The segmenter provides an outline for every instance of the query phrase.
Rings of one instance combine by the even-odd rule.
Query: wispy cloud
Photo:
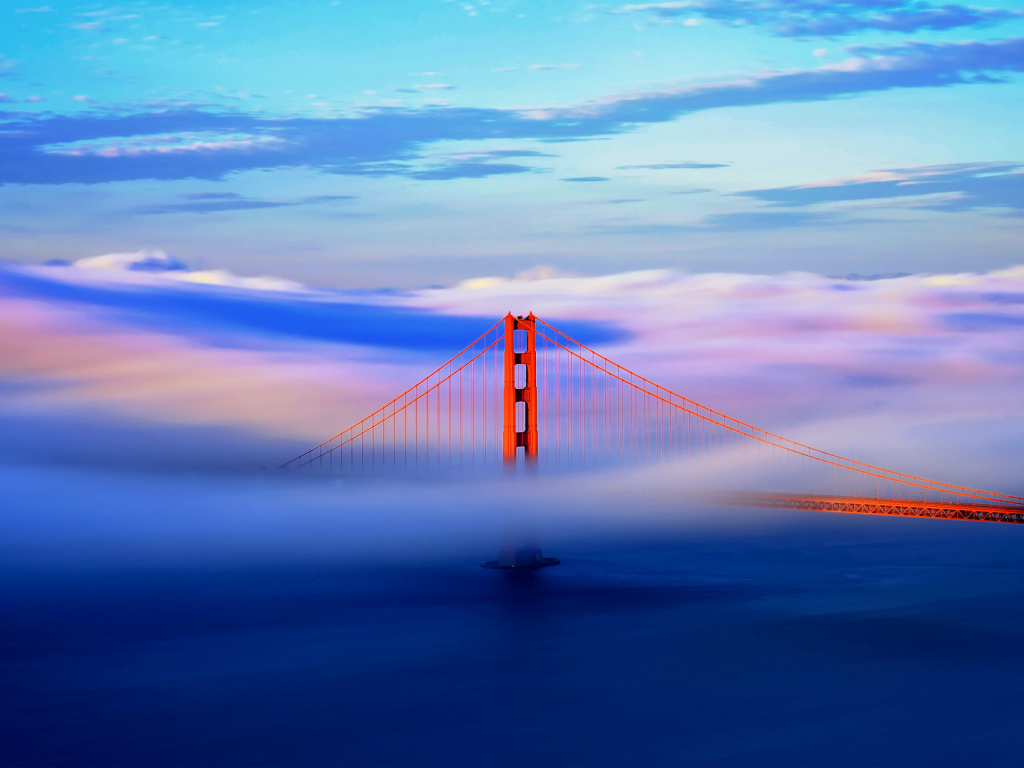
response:
[[[112,253],[91,257],[85,257],[74,262],[75,267],[87,269],[123,270],[133,272],[172,272],[188,270],[185,263],[173,256],[161,251],[140,251],[128,253]]]
[[[328,195],[310,196],[291,201],[277,201],[246,198],[234,193],[200,193],[181,196],[183,201],[145,206],[134,209],[134,213],[151,215],[185,213],[196,213],[201,214],[274,208],[293,207],[357,199],[348,195]]]
[[[555,155],[538,151],[519,148],[499,148],[483,150],[464,150],[442,157],[430,158],[425,165],[418,163],[396,164],[385,164],[380,175],[404,175],[415,179],[427,181],[439,181],[459,179],[478,179],[492,176],[539,172],[544,170],[521,164],[494,161],[525,157],[551,157]]]
[[[15,76],[15,69],[17,65],[17,62],[13,60],[0,55],[0,77]]]
[[[725,231],[729,232],[785,229],[800,227],[817,227],[827,225],[831,226],[840,223],[854,223],[854,220],[844,219],[835,213],[819,212],[772,212],[754,211],[711,214],[703,218],[699,228],[714,231]]]
[[[458,341],[457,336],[487,327],[480,318],[445,320],[431,326],[419,320],[423,313],[360,302],[347,294],[312,291],[297,284],[271,277],[241,278],[220,270],[191,270],[179,268],[176,260],[168,267],[166,254],[142,251],[137,253],[107,255],[79,261],[78,266],[28,269],[0,268],[0,294],[76,307],[86,313],[99,311],[131,327],[190,336],[205,343],[219,343],[231,337],[262,338],[265,344],[275,339],[297,343],[305,341],[352,344],[412,350],[446,349]],[[410,322],[421,331],[412,337],[407,333]],[[226,287],[243,292],[213,290]]]
[[[462,151],[451,156],[457,159],[495,159],[517,157],[556,157],[557,155],[551,153],[525,149],[515,148],[506,148],[502,149],[472,150]]]
[[[655,223],[598,223],[590,226],[591,230],[616,235],[673,235],[698,232],[741,232],[762,231],[868,223],[874,220],[849,217],[835,212],[771,211],[743,211],[706,215],[695,224]]]
[[[919,0],[836,0],[832,2],[809,2],[805,0],[685,0],[676,2],[647,3],[626,5],[612,12],[620,14],[640,14],[652,19],[667,22],[681,21],[691,27],[700,17],[731,26],[764,26],[777,35],[788,37],[834,37],[869,30],[909,33],[921,30],[940,30],[988,25],[1020,17],[1024,12],[953,4],[937,5]]]
[[[913,167],[878,171],[857,177],[819,182],[814,184],[746,191],[738,194],[781,206],[791,207],[844,202],[918,198],[914,207],[942,211],[965,211],[992,208],[1017,216],[1024,216],[1024,163],[986,162]]]
[[[607,177],[599,176],[582,176],[580,177],[573,177],[563,178],[561,181],[581,183],[602,182],[611,180]]]
[[[258,146],[268,147],[281,143],[281,139],[273,135],[261,134],[221,134],[214,132],[180,132],[168,134],[92,139],[43,145],[38,149],[47,154],[73,156],[77,157],[94,156],[110,158],[128,157],[135,158],[151,155],[160,155],[227,151],[250,150]],[[89,100],[84,96],[76,96],[74,100],[81,101]]]
[[[421,170],[411,170],[407,175],[420,180],[445,180],[483,178],[496,175],[504,175],[537,172],[534,168],[518,164],[482,162],[455,162]]]
[[[591,138],[633,131],[640,125],[670,121],[699,111],[820,100],[897,89],[946,87],[977,82],[992,83],[992,73],[1024,71],[1024,37],[985,42],[917,43],[862,51],[858,57],[813,69],[769,72],[746,78],[617,95],[575,106],[521,109],[441,107],[368,109],[357,116],[325,118],[273,118],[234,111],[168,110],[127,114],[92,113],[71,116],[7,115],[0,138],[0,183],[86,183],[149,178],[189,178],[218,179],[231,172],[259,168],[297,166],[314,167],[330,173],[362,175],[412,175],[421,171],[407,166],[429,144],[442,141],[544,140],[553,141]]]
[[[618,166],[619,170],[643,169],[656,170],[691,169],[713,169],[729,167],[728,163],[677,162],[666,162],[664,163],[645,164]]]
[[[1024,38],[1010,38],[991,42],[933,43],[916,43],[873,49],[870,54],[809,70],[774,71],[744,79],[614,96],[580,106],[558,109],[536,110],[530,113],[536,119],[557,119],[604,120],[618,124],[661,122],[700,111],[729,107],[747,107],[778,103],[820,101],[843,96],[903,88],[944,87],[978,81],[986,72],[1024,71]]]

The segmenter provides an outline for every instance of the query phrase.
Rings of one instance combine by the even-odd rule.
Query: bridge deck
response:
[[[1024,506],[981,502],[942,502],[909,499],[820,496],[762,492],[731,493],[716,498],[720,501],[731,505],[765,508],[822,511],[847,513],[981,521],[1020,524],[1024,523]]]

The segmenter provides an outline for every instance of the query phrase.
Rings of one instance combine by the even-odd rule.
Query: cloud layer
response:
[[[989,25],[1020,17],[1022,12],[954,4],[937,5],[919,0],[681,0],[668,2],[633,4],[621,7],[614,13],[645,16],[660,21],[681,21],[687,26],[696,26],[698,19],[707,19],[731,26],[764,26],[778,36],[807,38],[841,36],[867,31],[910,33],[926,30],[943,31],[959,28]]]
[[[767,72],[746,78],[617,95],[575,106],[516,109],[441,107],[376,109],[341,118],[269,118],[235,112],[168,110],[122,114],[90,113],[67,116],[0,113],[0,183],[44,184],[95,183],[141,179],[220,179],[232,172],[261,168],[312,167],[330,173],[375,176],[401,176],[437,180],[529,172],[530,166],[499,162],[500,155],[423,163],[424,148],[441,141],[524,140],[560,141],[601,137],[630,131],[643,124],[667,122],[702,110],[824,100],[900,88],[930,88],[996,80],[992,75],[1024,71],[1024,38],[1011,38],[987,42],[919,43],[859,50],[856,58],[815,69]]]
[[[964,163],[884,170],[852,178],[825,181],[814,184],[748,191],[739,194],[779,206],[796,207],[830,203],[918,198],[906,201],[916,208],[952,212],[992,208],[1006,215],[1023,216],[1024,210],[1024,163],[988,162],[984,163]]]
[[[990,475],[989,485],[1019,485],[993,446],[1001,441],[1012,441],[1014,456],[1024,451],[1024,403],[1018,384],[1024,372],[1024,267],[985,274],[913,275],[873,281],[812,275],[679,274],[667,271],[640,272],[589,278],[553,277],[543,280],[479,279],[451,289],[421,292],[415,304],[449,312],[480,312],[492,306],[532,308],[538,315],[611,320],[631,332],[629,343],[602,346],[607,356],[678,392],[737,417],[813,444],[929,475],[947,471],[966,479],[968,464],[976,478],[987,473],[978,456],[964,457],[958,441],[970,441],[972,448],[1004,468]],[[964,429],[961,438],[948,431],[956,423]],[[959,470],[949,458],[956,453],[964,463]]]
[[[174,202],[139,207],[134,209],[135,213],[156,215],[163,214],[194,213],[203,214],[227,211],[248,210],[302,206],[353,200],[355,196],[345,195],[329,195],[309,196],[290,201],[278,201],[247,198],[235,193],[193,193],[184,195]]]
[[[811,275],[682,274],[657,270],[583,279],[539,271],[518,279],[480,278],[449,288],[388,295],[343,295],[226,279],[227,287],[187,281],[190,271],[132,272],[129,264],[157,257],[141,253],[136,259],[106,258],[107,266],[4,269],[0,286],[0,382],[7,402],[0,419],[18,419],[18,429],[54,435],[48,443],[69,446],[53,413],[107,414],[140,423],[240,430],[262,436],[269,454],[286,454],[298,444],[314,444],[364,415],[459,349],[506,311],[533,311],[621,363],[674,390],[734,416],[827,449],[925,475],[949,474],[945,479],[1014,491],[1010,465],[1024,448],[1024,405],[1019,384],[1024,371],[1024,267],[986,274],[922,275],[866,280]]]

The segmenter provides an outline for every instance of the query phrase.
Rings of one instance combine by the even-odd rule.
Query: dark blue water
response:
[[[703,532],[581,544],[567,535],[545,544],[564,564],[521,579],[477,567],[490,551],[419,563],[333,566],[329,558],[220,569],[207,565],[23,567],[0,572],[0,763],[7,765],[289,765],[602,766],[661,765],[1019,765],[1024,729],[1024,530],[994,524],[797,514],[786,527],[755,533]]]

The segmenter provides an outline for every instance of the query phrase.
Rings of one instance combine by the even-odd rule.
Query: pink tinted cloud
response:
[[[876,280],[831,279],[818,275],[681,274],[668,271],[633,272],[595,277],[560,276],[549,270],[536,270],[517,279],[481,278],[450,287],[366,300],[451,314],[492,316],[533,311],[557,324],[574,320],[602,321],[627,330],[631,338],[599,349],[612,359],[665,386],[730,415],[824,449],[909,472],[1012,492],[1024,443],[1024,267],[982,274],[918,275]],[[323,342],[297,341],[286,344],[255,334],[228,348],[186,323],[178,330],[152,331],[106,309],[10,295],[0,298],[0,381],[48,383],[18,396],[17,407],[44,412],[70,404],[95,404],[144,421],[224,425],[317,443],[359,419],[441,363],[415,353]],[[224,290],[220,286],[202,287],[199,273],[136,274],[112,269],[66,269],[54,272],[90,282],[145,283],[148,290]],[[242,292],[281,288],[239,278],[220,282]],[[294,301],[317,300],[319,293],[296,288]]]
[[[103,310],[45,301],[4,297],[0,299],[0,381],[26,384],[4,404],[20,412],[44,414],[69,407],[94,406],[141,421],[169,424],[211,425],[238,428],[266,435],[317,442],[344,428],[375,406],[388,381],[416,375],[366,349],[299,344],[289,348],[255,342],[247,348],[223,348],[183,333],[154,332],[130,326]]]
[[[877,280],[830,279],[819,275],[684,274],[667,271],[646,271],[596,277],[530,276],[512,280],[489,278],[467,281],[454,288],[419,292],[414,304],[454,313],[536,312],[540,317],[605,321],[630,329],[632,340],[599,350],[615,361],[679,393],[741,419],[822,448],[930,476],[945,470],[965,481],[998,487],[1017,482],[1012,465],[1024,452],[1024,276],[1024,266],[985,274],[917,275]],[[1022,451],[1015,455],[995,450],[991,432],[998,425]]]
[[[783,275],[707,274],[689,275],[667,271],[646,271],[596,277],[525,276],[518,279],[484,278],[465,281],[454,288],[420,291],[412,301],[418,306],[475,314],[497,306],[519,312],[532,310],[542,315],[606,321],[630,328],[637,337],[620,351],[629,356],[651,355],[658,358],[657,367],[671,372],[684,359],[689,370],[715,374],[737,374],[762,364],[870,365],[884,361],[885,366],[902,365],[890,358],[889,351],[904,349],[917,367],[923,358],[940,365],[958,363],[946,369],[948,379],[970,358],[986,377],[1003,369],[998,352],[1016,348],[1024,333],[1016,323],[1024,297],[1024,267],[986,274],[917,275],[875,280],[839,279],[796,273]],[[973,323],[976,333],[965,333],[965,326]]]

